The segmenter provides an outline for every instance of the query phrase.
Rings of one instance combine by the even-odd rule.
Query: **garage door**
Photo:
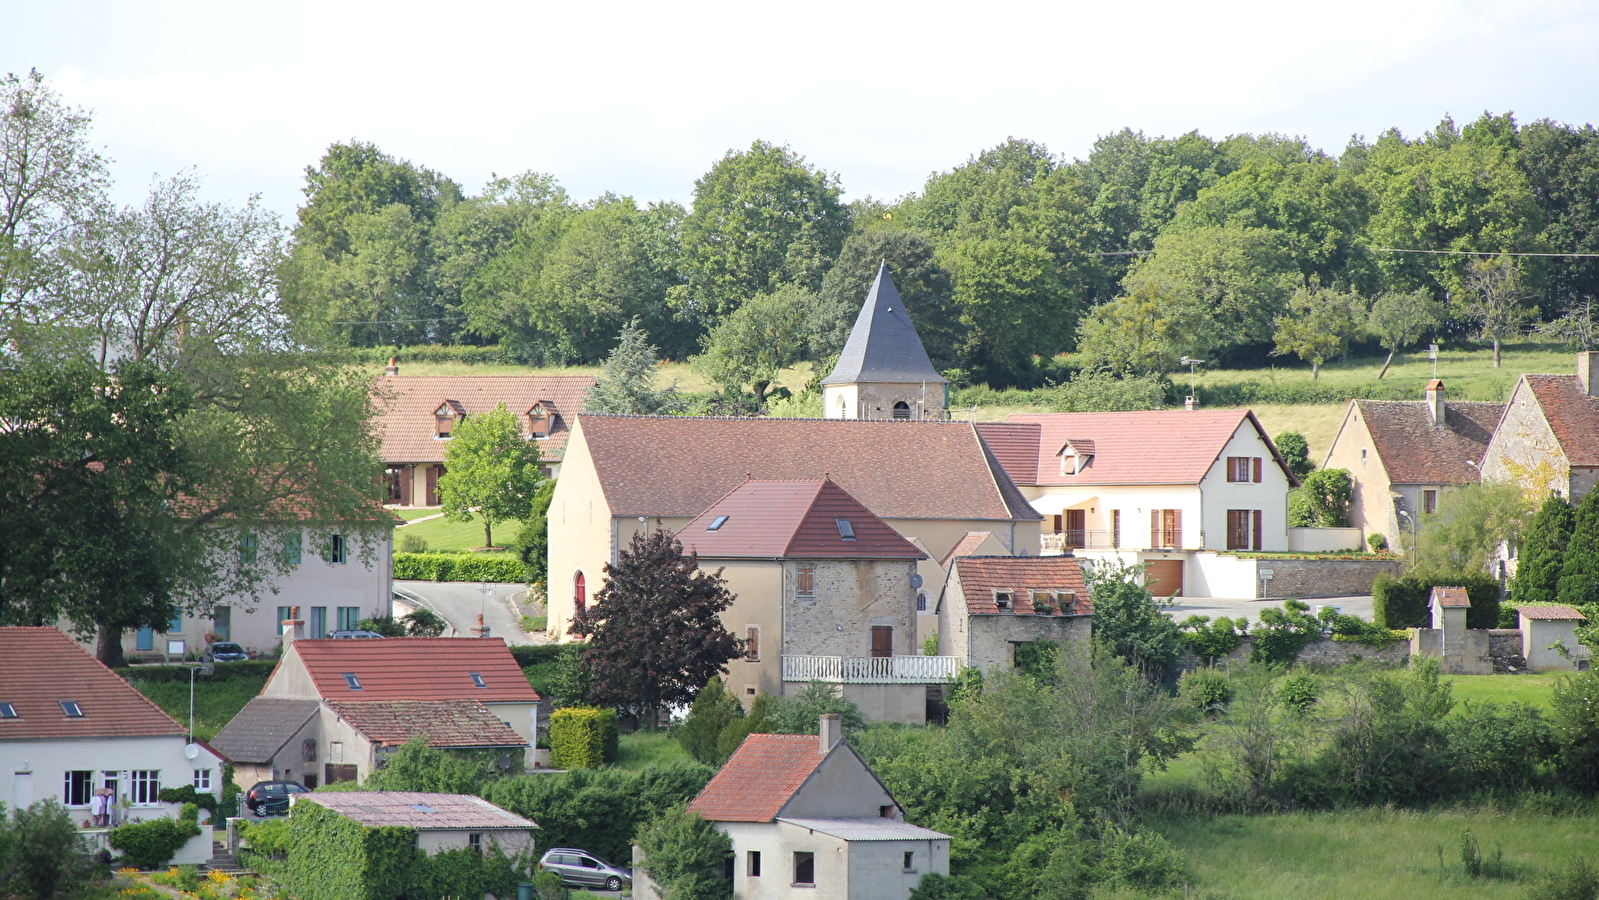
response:
[[[1149,588],[1152,594],[1158,597],[1180,596],[1183,583],[1184,560],[1149,560],[1148,564]]]

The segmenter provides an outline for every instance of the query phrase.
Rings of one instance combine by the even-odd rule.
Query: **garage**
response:
[[[1146,560],[1147,570],[1149,580],[1148,587],[1153,595],[1159,597],[1179,596],[1182,592],[1184,569],[1184,560]]]

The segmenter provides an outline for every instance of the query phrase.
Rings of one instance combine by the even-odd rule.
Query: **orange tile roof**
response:
[[[1534,395],[1571,466],[1582,467],[1599,467],[1599,398],[1584,393],[1576,375],[1527,374],[1523,378]]]
[[[1474,466],[1480,462],[1505,406],[1502,402],[1447,401],[1443,427],[1434,425],[1425,401],[1390,401],[1354,400],[1355,405],[1372,439],[1374,447],[1393,484],[1462,484],[1480,481],[1480,471]]]
[[[826,480],[745,481],[676,533],[686,551],[693,551],[703,558],[772,558],[921,559],[926,555],[832,481]],[[849,521],[855,539],[844,540],[837,520]],[[710,526],[720,523],[714,532]]]
[[[1533,620],[1560,620],[1587,621],[1585,616],[1573,607],[1564,605],[1529,605],[1515,607],[1521,615]]]
[[[507,702],[536,702],[540,699],[510,653],[503,638],[404,637],[360,640],[332,639],[298,639],[289,646],[303,664],[320,696],[328,700],[472,700],[486,703]],[[343,673],[354,673],[362,689],[351,690]],[[469,675],[474,672],[481,674],[486,686],[478,689]]]
[[[972,556],[980,549],[986,540],[992,536],[992,532],[967,532],[952,548],[940,562],[942,568],[948,569],[952,560],[958,558]]]
[[[448,441],[436,438],[435,410],[446,401],[469,415],[488,412],[501,402],[527,427],[526,412],[539,402],[555,414],[549,437],[539,443],[545,462],[557,462],[562,458],[572,422],[581,410],[595,379],[590,376],[494,375],[490,376],[387,376],[377,379],[374,386],[375,404],[380,411],[375,422],[382,442],[381,455],[385,464],[442,462]]]
[[[991,614],[1040,615],[1034,608],[1031,597],[1032,591],[1073,593],[1074,599],[1069,610],[1057,610],[1052,606],[1044,615],[1092,615],[1093,609],[1078,559],[1070,556],[1049,556],[1045,557],[958,557],[954,562],[969,614]],[[1000,610],[994,599],[995,592],[1013,593],[1012,610]]]
[[[328,706],[364,736],[383,746],[397,746],[419,736],[425,736],[429,746],[437,748],[475,748],[526,747],[528,742],[479,702],[462,700],[391,700],[387,701],[329,701]]]
[[[769,822],[774,820],[784,806],[829,755],[819,752],[819,736],[813,735],[750,734],[689,806],[708,821]],[[841,742],[833,750],[848,746]]]
[[[18,716],[0,718],[0,742],[63,739],[106,739],[132,737],[183,737],[187,732],[183,726],[55,627],[0,627],[0,703],[10,703]],[[75,701],[84,715],[68,717],[60,702]]]
[[[1432,590],[1430,599],[1444,608],[1469,608],[1471,604],[1466,589],[1462,587],[1453,587],[1435,586]]]

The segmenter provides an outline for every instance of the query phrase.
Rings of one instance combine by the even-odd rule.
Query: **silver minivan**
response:
[[[609,891],[618,891],[625,885],[630,885],[632,881],[630,870],[609,864],[595,855],[579,849],[565,848],[556,848],[546,852],[540,862],[540,868],[558,874],[566,885],[603,889]]]

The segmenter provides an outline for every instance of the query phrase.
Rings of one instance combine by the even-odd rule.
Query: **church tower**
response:
[[[824,417],[845,419],[942,419],[947,415],[947,381],[934,368],[910,320],[884,260],[833,371],[821,381],[824,391]]]

